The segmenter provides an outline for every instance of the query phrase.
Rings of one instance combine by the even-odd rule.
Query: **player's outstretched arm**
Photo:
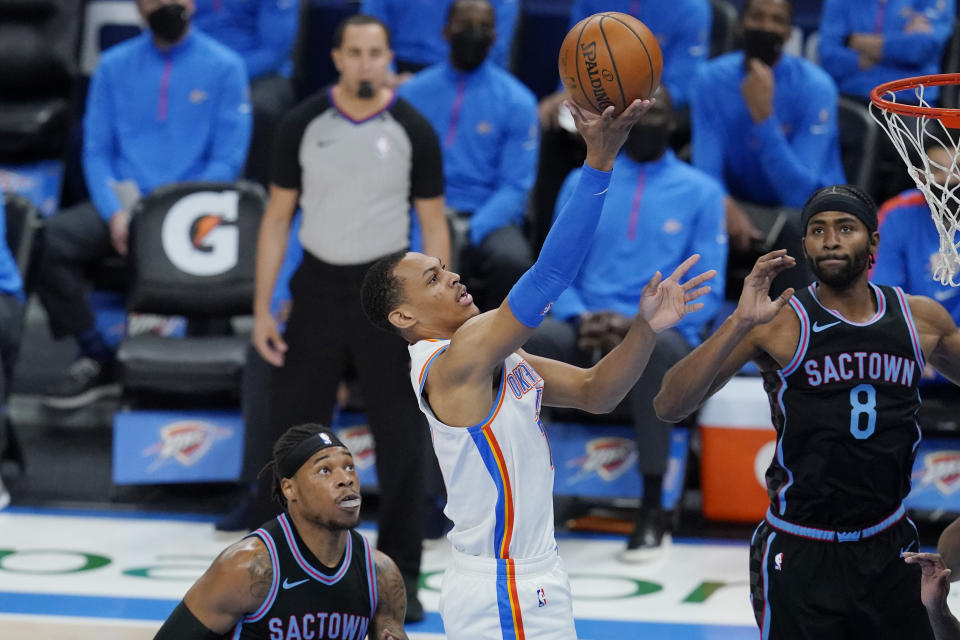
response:
[[[946,567],[942,559],[938,554],[905,552],[901,555],[908,564],[918,564],[921,569],[921,600],[927,611],[936,640],[960,640],[960,623],[950,611],[947,602],[951,570]]]
[[[596,413],[605,413],[612,411],[634,385],[644,370],[656,343],[656,334],[676,325],[688,313],[698,311],[704,304],[693,302],[710,291],[710,286],[700,286],[716,275],[714,269],[700,274],[681,284],[680,281],[701,257],[695,254],[686,260],[664,281],[659,270],[643,289],[638,312],[623,340],[609,353],[592,367],[585,369],[528,354],[523,354],[545,380],[543,403],[549,406],[572,407]]]
[[[794,289],[787,289],[775,300],[770,300],[769,291],[773,279],[782,271],[795,265],[795,260],[780,249],[761,256],[744,282],[743,290],[737,307],[712,336],[670,369],[664,377],[660,391],[654,400],[654,408],[661,419],[670,422],[680,421],[698,408],[706,398],[721,387],[748,362],[761,354],[755,328],[773,320],[792,296]]]
[[[408,640],[403,625],[403,621],[405,617],[406,597],[405,588],[401,574],[395,563],[385,554],[379,551],[374,551],[374,559],[376,570],[377,590],[378,594],[377,609],[374,613],[370,627],[369,636],[370,640]]]
[[[650,100],[637,100],[618,116],[614,116],[612,106],[599,116],[587,114],[571,102],[570,106],[578,129],[586,142],[587,156],[577,187],[557,216],[536,262],[513,287],[505,301],[496,310],[474,317],[457,330],[446,353],[431,369],[430,378],[442,371],[441,377],[454,385],[474,380],[486,382],[492,369],[524,344],[557,298],[573,281],[589,248],[600,216],[614,161],[631,128],[652,104]]]
[[[242,540],[225,549],[190,589],[159,630],[154,640],[214,640],[229,632],[244,615],[256,611],[268,595],[273,579],[273,570],[268,551],[260,539],[253,537]]]
[[[960,387],[960,330],[944,307],[938,302],[930,298],[921,296],[909,296],[908,298],[912,313],[916,322],[927,361],[945,377]]]

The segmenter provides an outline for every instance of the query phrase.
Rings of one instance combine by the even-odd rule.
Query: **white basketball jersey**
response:
[[[420,406],[429,423],[434,448],[447,489],[447,503],[444,512],[454,525],[448,537],[455,549],[468,555],[499,559],[533,558],[555,550],[553,504],[554,473],[549,443],[539,418],[544,381],[524,359],[515,353],[505,359],[493,406],[483,422],[468,428],[448,426],[436,418],[422,394],[430,365],[449,346],[449,340],[422,340],[409,347],[412,360],[411,378]]]

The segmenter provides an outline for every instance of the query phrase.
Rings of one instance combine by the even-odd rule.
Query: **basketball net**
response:
[[[960,178],[960,168],[957,163],[960,153],[956,134],[952,135],[947,127],[939,118],[923,113],[923,109],[936,109],[924,99],[924,84],[911,87],[917,100],[916,115],[903,115],[875,102],[870,104],[871,117],[886,131],[917,187],[924,195],[940,238],[939,259],[934,258],[932,268],[934,279],[945,285],[960,286]],[[944,166],[931,159],[924,150],[932,145],[936,145],[943,149],[950,160],[949,166]],[[886,91],[881,96],[891,103],[897,103],[895,91]],[[934,173],[939,172],[948,177],[944,185],[937,184]]]

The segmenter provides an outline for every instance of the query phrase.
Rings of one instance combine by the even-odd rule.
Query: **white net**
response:
[[[886,131],[906,166],[909,174],[926,199],[940,239],[939,259],[935,258],[932,267],[934,279],[945,285],[960,286],[960,186],[960,145],[957,134],[935,117],[903,115],[871,103],[871,115]],[[920,107],[932,107],[924,97],[924,86],[920,84],[912,91]],[[896,94],[891,91],[880,96],[891,102],[897,102]]]

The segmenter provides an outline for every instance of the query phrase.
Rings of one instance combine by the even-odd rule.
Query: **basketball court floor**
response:
[[[0,636],[6,640],[49,638],[127,640],[151,638],[161,622],[219,551],[240,536],[216,532],[209,518],[173,516],[12,507],[0,512]],[[748,602],[746,542],[677,539],[663,559],[649,565],[625,565],[616,560],[623,541],[612,537],[576,534],[559,537],[560,550],[572,577],[578,633],[580,639],[643,638],[737,640],[757,637]],[[432,640],[444,637],[437,604],[441,574],[449,558],[447,541],[429,541],[425,548],[421,597],[428,613],[425,621],[407,628],[412,639]],[[363,534],[375,539],[376,531],[363,527]]]
[[[148,640],[194,581],[222,549],[240,536],[215,532],[211,518],[199,517],[12,507],[0,512],[0,636],[5,640],[52,638],[115,640]],[[748,601],[746,540],[737,541],[677,538],[663,558],[650,565],[627,565],[616,560],[623,541],[609,536],[569,534],[559,536],[560,551],[569,569],[574,594],[578,636],[583,640],[650,638],[673,640],[744,640],[758,637]],[[425,543],[421,597],[427,611],[426,621],[406,627],[413,640],[431,640],[444,638],[437,603],[442,572],[449,559],[448,542],[441,540]],[[374,529],[363,527],[362,532],[372,539],[377,535]],[[956,607],[960,590],[950,594]]]

